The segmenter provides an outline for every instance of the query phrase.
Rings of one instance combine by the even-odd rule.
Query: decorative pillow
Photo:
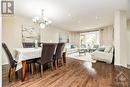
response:
[[[111,46],[107,46],[106,45],[105,50],[104,52],[109,53],[111,51],[112,47]]]
[[[76,48],[76,46],[75,45],[71,45],[71,48]]]
[[[98,45],[94,45],[93,48],[98,48],[100,46]]]
[[[71,44],[70,43],[66,43],[65,48],[67,49],[71,49]]]
[[[104,52],[105,48],[106,47],[100,47],[96,49],[98,50],[96,51],[100,51]]]

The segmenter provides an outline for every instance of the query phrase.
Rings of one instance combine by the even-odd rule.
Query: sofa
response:
[[[67,54],[70,54],[78,52],[78,46],[74,44],[68,43],[67,43],[65,47],[65,50]]]
[[[114,48],[111,46],[102,46],[100,47],[95,51],[91,54],[92,58],[92,59],[105,62],[111,64],[113,60],[113,52]]]

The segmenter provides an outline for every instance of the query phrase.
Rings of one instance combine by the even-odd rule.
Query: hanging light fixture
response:
[[[41,28],[43,29],[48,25],[52,23],[52,21],[48,20],[48,18],[44,16],[44,9],[42,9],[41,12],[41,16],[39,17],[35,17],[31,20],[35,23],[38,23]]]

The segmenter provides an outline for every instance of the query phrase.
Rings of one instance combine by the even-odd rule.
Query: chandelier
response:
[[[49,20],[48,19],[48,18],[44,16],[44,9],[42,9],[41,12],[41,16],[39,17],[34,17],[32,20],[33,22],[39,24],[42,29],[43,29],[47,26],[53,22]]]

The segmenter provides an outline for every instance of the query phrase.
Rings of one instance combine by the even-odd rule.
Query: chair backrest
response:
[[[35,47],[35,43],[31,42],[23,42],[22,45],[23,43],[23,48],[30,48]]]
[[[30,48],[35,47],[35,43],[33,42],[23,42],[22,45],[23,43],[23,48]],[[41,47],[41,44],[43,44],[43,42],[38,42],[38,47]]]
[[[38,47],[42,47],[43,42],[38,42]]]
[[[52,43],[44,43],[42,47],[41,61],[42,65],[43,64],[53,61],[53,57],[55,49],[57,45],[58,44]]]
[[[3,47],[8,58],[10,64],[12,68],[15,67],[15,63],[13,59],[13,57],[6,44],[4,43],[2,43],[2,47]]]
[[[57,46],[55,54],[55,59],[63,58],[62,57],[63,52],[65,45],[65,43],[58,43]]]

